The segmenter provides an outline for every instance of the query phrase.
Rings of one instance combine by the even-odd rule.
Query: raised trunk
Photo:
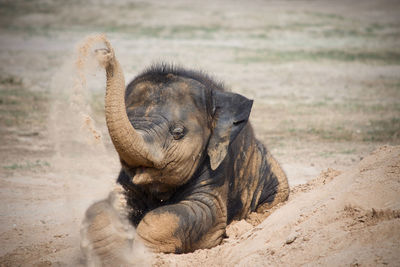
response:
[[[120,157],[127,165],[132,166],[160,167],[162,160],[162,152],[152,144],[147,144],[143,139],[142,135],[135,130],[131,124],[126,113],[125,98],[125,81],[122,69],[118,61],[117,61],[114,56],[106,67],[107,81],[107,85],[105,101],[105,109],[107,126],[113,143]]]

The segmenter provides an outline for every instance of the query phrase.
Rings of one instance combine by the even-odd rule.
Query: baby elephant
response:
[[[287,199],[289,192],[287,178],[279,165],[266,148],[255,138],[253,130],[248,121],[253,102],[245,97],[225,90],[223,85],[214,81],[203,73],[165,65],[154,66],[140,74],[125,88],[124,76],[120,65],[116,59],[111,45],[105,39],[106,49],[96,50],[96,56],[106,71],[107,79],[107,88],[105,102],[106,121],[112,141],[119,155],[122,167],[117,181],[122,187],[122,215],[136,228],[137,236],[152,251],[170,253],[184,253],[215,246],[220,244],[225,235],[226,226],[233,220],[245,218],[250,212],[264,210]],[[101,232],[102,221],[107,216],[107,212],[102,212],[97,202],[87,212],[91,218],[86,224],[91,235],[89,239],[96,239],[96,231]]]

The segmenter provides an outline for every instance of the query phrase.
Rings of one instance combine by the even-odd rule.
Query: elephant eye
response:
[[[182,138],[185,134],[185,128],[182,126],[176,126],[174,127],[170,130],[171,134],[175,140],[178,140]]]

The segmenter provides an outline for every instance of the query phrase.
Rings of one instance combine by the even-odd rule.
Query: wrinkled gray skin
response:
[[[123,208],[125,216],[137,230],[138,238],[150,249],[157,252],[183,253],[218,245],[224,237],[226,227],[232,220],[245,218],[251,211],[266,209],[287,199],[289,190],[286,176],[276,161],[260,142],[255,139],[253,131],[248,119],[253,102],[240,95],[225,91],[222,85],[214,82],[204,74],[163,65],[153,67],[135,78],[125,89],[122,71],[109,44],[107,49],[96,51],[100,62],[105,67],[107,74],[106,117],[110,135],[119,154],[122,166],[118,181],[122,186],[125,203]],[[87,223],[88,227],[101,224],[101,217],[107,216],[92,207],[87,212],[91,214],[91,218]],[[96,241],[96,231],[92,230],[90,239]]]

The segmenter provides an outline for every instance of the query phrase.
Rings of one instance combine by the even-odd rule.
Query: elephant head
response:
[[[101,64],[105,67],[107,75],[107,87],[105,103],[106,121],[111,138],[120,158],[123,168],[131,177],[134,184],[148,187],[150,191],[161,195],[166,192],[166,199],[172,189],[187,182],[202,163],[208,164],[212,170],[216,170],[225,159],[229,145],[235,138],[246,124],[252,107],[252,101],[240,95],[223,91],[222,86],[211,81],[205,75],[164,65],[153,67],[138,76],[125,88],[124,76],[121,67],[115,57],[112,47],[106,42],[107,48],[95,51]]]

